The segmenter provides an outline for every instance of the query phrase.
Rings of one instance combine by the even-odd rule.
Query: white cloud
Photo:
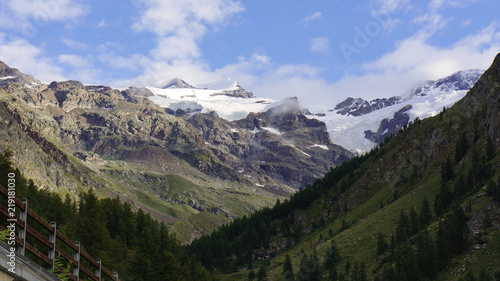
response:
[[[140,15],[131,27],[137,32],[150,32],[156,35],[156,47],[149,51],[150,60],[138,55],[120,59],[124,63],[131,59],[138,59],[145,72],[135,79],[118,81],[117,83],[135,82],[145,85],[159,85],[166,79],[177,77],[185,78],[194,77],[201,80],[207,77],[214,77],[215,75],[209,73],[208,66],[201,59],[202,53],[198,43],[210,29],[216,30],[225,24],[234,15],[244,10],[241,1],[229,0],[137,0]],[[115,64],[117,66],[121,63]]]
[[[378,16],[386,14],[398,14],[403,11],[410,9],[412,7],[411,0],[370,0],[371,12],[372,16]]]
[[[72,79],[76,79],[73,77],[78,77],[78,79],[85,84],[89,83],[92,84],[99,83],[99,76],[102,71],[98,69],[93,65],[94,58],[91,56],[83,56],[72,54],[63,54],[58,56],[57,61],[60,65],[64,65],[68,66],[66,70],[67,75]]]
[[[306,17],[301,20],[302,23],[306,23],[320,19],[321,19],[322,15],[322,13],[320,12],[316,12]]]
[[[370,63],[362,65],[366,75],[345,78],[339,85],[344,83],[356,85],[362,84],[368,89],[374,89],[365,91],[366,95],[371,91],[379,95],[385,91],[389,95],[402,94],[407,89],[419,81],[442,78],[461,70],[470,69],[486,69],[491,63],[500,48],[500,31],[496,28],[497,24],[493,23],[476,34],[466,37],[447,47],[438,47],[427,42],[428,37],[423,37],[417,34],[398,43],[393,51]]]
[[[311,45],[310,47],[311,51],[320,52],[324,52],[329,50],[329,38],[325,37],[318,37],[320,38],[315,38],[311,40]]]
[[[243,7],[241,3],[237,1],[227,0],[185,0],[181,1],[173,0],[138,0],[142,10],[140,20],[133,24],[133,29],[137,31],[149,31],[161,36],[166,36],[170,34],[174,34],[182,27],[195,23],[210,25],[218,25],[224,23],[228,18],[237,13],[243,11]]]
[[[31,44],[27,40],[18,38],[11,40],[7,40],[3,34],[0,34],[0,58],[11,67],[17,68],[23,73],[32,75],[37,79],[47,82],[54,80],[65,80],[62,68],[55,65],[55,63],[50,59],[43,56],[43,47],[37,47]]]
[[[17,0],[15,1],[0,1],[0,27],[20,33],[27,38],[33,37],[37,33],[51,21],[66,22],[75,22],[89,11],[88,7],[78,0]]]

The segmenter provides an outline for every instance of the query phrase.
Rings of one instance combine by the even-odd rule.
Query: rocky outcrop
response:
[[[183,80],[178,78],[175,78],[171,80],[164,86],[160,88],[165,89],[171,88],[174,89],[195,89],[197,88],[189,84]]]
[[[325,124],[315,119],[310,119],[302,114],[296,98],[293,98],[263,113],[250,113],[246,118],[231,122],[226,121],[213,112],[208,114],[196,114],[187,120],[203,132],[203,136],[208,146],[221,162],[226,163],[252,182],[262,186],[272,187],[276,189],[285,189],[289,188],[300,189],[327,171],[330,167],[338,165],[343,161],[352,157],[351,153],[342,148],[331,143]]]
[[[236,89],[229,90],[225,90],[217,93],[212,94],[212,96],[222,95],[234,97],[243,98],[253,98],[255,97],[252,92],[248,91],[244,89],[238,84],[236,83],[235,87]]]
[[[489,69],[485,72],[474,86],[464,98],[460,102],[460,107],[467,112],[467,117],[474,120],[478,120],[487,124],[488,128],[488,133],[490,137],[495,143],[497,147],[500,145],[500,121],[498,117],[498,112],[500,112],[500,105],[498,97],[498,94],[500,90],[500,54],[498,54]]]
[[[41,83],[30,75],[26,75],[20,72],[19,70],[15,68],[11,68],[6,64],[4,62],[0,61],[0,87],[4,87],[12,83],[19,83],[31,85],[32,84],[38,84]]]
[[[351,97],[336,105],[334,109],[338,114],[347,115],[358,116],[362,115],[390,106],[394,105],[399,103],[401,99],[400,97],[380,98],[369,101],[359,98],[355,99]]]
[[[412,105],[407,105],[394,114],[393,118],[389,120],[388,118],[383,119],[379,128],[376,133],[371,131],[372,130],[365,131],[365,137],[371,141],[379,144],[383,142],[385,138],[391,135],[398,133],[404,126],[408,125],[409,119],[410,121],[410,116],[406,112],[412,108]]]

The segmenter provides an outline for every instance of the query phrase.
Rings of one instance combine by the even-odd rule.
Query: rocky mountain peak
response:
[[[2,69],[11,68],[9,66],[2,61],[0,61],[0,69]]]
[[[26,75],[21,72],[17,69],[15,68],[11,68],[6,64],[4,62],[0,61],[0,87],[4,87],[12,83],[19,83],[31,85],[32,84],[39,84],[40,82],[29,75]]]
[[[195,89],[197,88],[189,84],[183,80],[179,78],[175,78],[171,80],[166,84],[166,85],[161,88],[164,89]]]
[[[478,80],[484,71],[485,70],[474,69],[469,70],[460,71],[453,74],[447,77],[434,81],[429,81],[418,87],[414,90],[410,97],[420,96],[424,96],[435,90],[450,92],[455,91],[469,90]]]
[[[356,98],[348,97],[347,99],[340,103],[336,105],[333,111],[337,111],[338,114],[347,115],[358,116],[362,115],[390,106],[394,105],[400,102],[401,98],[399,97],[383,98],[379,98],[368,101],[361,98]]]

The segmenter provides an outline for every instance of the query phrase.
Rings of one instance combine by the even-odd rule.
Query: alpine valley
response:
[[[257,97],[230,79],[195,87],[177,78],[166,83],[164,87],[131,87],[121,90],[99,85],[85,85],[77,81],[42,83],[34,78],[0,62],[0,104],[2,120],[1,141],[2,150],[12,150],[14,162],[28,178],[33,179],[38,186],[73,196],[93,186],[104,197],[119,197],[151,213],[155,217],[170,224],[181,240],[187,242],[200,235],[209,233],[217,226],[288,197],[323,175],[330,169],[360,153],[367,152],[416,118],[423,118],[437,114],[439,110],[458,101],[477,80],[482,72],[478,70],[464,71],[438,81],[426,82],[415,89],[411,94],[369,101],[349,98],[326,113],[312,113],[301,107],[298,100],[292,97],[281,101]]]
[[[80,193],[92,188],[100,198],[115,198],[168,224],[168,232],[175,233],[194,263],[199,262],[220,280],[295,280],[459,280],[469,274],[490,274],[499,281],[498,265],[500,261],[500,192],[498,179],[500,172],[500,55],[487,71],[465,70],[439,80],[424,82],[409,93],[367,101],[361,98],[348,98],[329,110],[318,112],[302,108],[297,98],[275,100],[258,97],[231,79],[195,86],[177,78],[160,87],[131,87],[121,90],[99,85],[85,85],[77,81],[43,83],[0,62],[0,151],[10,151],[13,165],[40,188],[77,200]]]

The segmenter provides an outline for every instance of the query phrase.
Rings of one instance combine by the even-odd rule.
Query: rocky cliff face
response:
[[[378,144],[382,143],[385,139],[387,137],[393,134],[397,133],[408,124],[410,120],[410,116],[406,112],[413,107],[410,105],[406,105],[401,109],[394,114],[393,118],[389,119],[387,118],[383,119],[376,133],[369,130],[365,131],[365,137],[371,141]]]
[[[299,190],[332,167],[353,156],[342,148],[331,143],[325,124],[317,120],[305,117],[300,111],[297,99],[293,98],[288,101],[263,113],[251,113],[245,119],[229,122],[219,117],[216,113],[204,114],[197,114],[186,120],[203,132],[203,136],[208,146],[221,161],[234,168],[245,177],[252,179],[260,186],[271,186],[281,188],[291,187]]]
[[[380,98],[369,101],[359,98],[355,99],[350,97],[345,100],[337,105],[332,111],[336,111],[338,114],[347,115],[358,116],[362,115],[390,106],[397,104],[401,101],[401,97]]]

